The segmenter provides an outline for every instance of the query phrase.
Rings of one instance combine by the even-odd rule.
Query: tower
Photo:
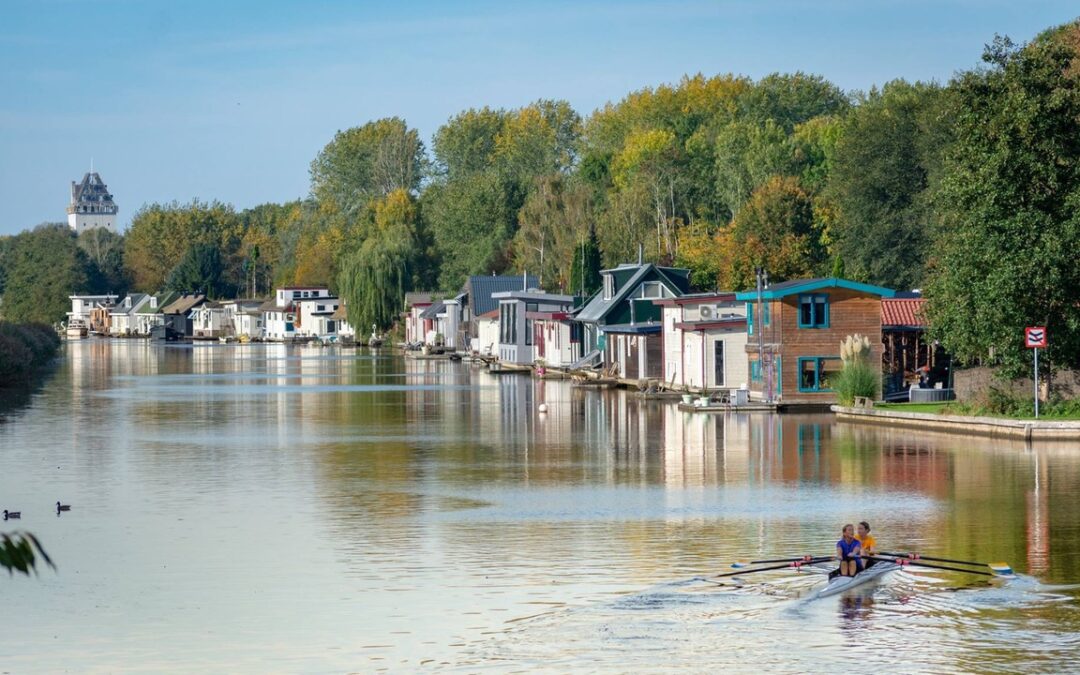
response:
[[[100,175],[92,170],[84,176],[81,182],[71,182],[71,201],[67,209],[69,227],[77,233],[96,228],[104,228],[113,232],[117,231],[115,222],[118,209]]]

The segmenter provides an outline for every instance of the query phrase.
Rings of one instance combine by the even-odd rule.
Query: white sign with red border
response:
[[[1039,348],[1046,348],[1048,344],[1047,332],[1045,326],[1038,326],[1034,327],[1025,327],[1025,346],[1032,349]]]

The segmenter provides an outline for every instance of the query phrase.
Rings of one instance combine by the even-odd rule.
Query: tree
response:
[[[762,267],[768,270],[771,279],[779,281],[813,275],[821,270],[826,258],[819,231],[815,224],[812,200],[795,177],[776,177],[770,179],[754,192],[731,224],[717,234],[720,266],[719,281],[724,288],[738,290],[749,288],[754,280],[753,268]]]
[[[89,290],[88,261],[84,252],[79,247],[75,235],[65,223],[42,224],[32,230],[21,233],[13,238],[6,256],[6,281],[2,309],[4,319],[15,323],[38,322],[51,324],[62,320],[70,307],[68,296],[75,293],[84,293]]]
[[[339,276],[339,286],[347,305],[350,323],[356,328],[374,325],[379,329],[389,328],[396,320],[404,299],[404,293],[412,288],[412,275],[418,247],[416,243],[417,207],[412,197],[405,190],[396,190],[378,203],[375,212],[375,231],[353,252],[344,258]]]
[[[507,114],[504,110],[495,110],[485,107],[479,110],[475,109],[466,110],[451,118],[437,130],[433,142],[436,168],[441,175],[449,179],[463,178],[490,168],[496,151],[497,137],[502,130]]]
[[[538,276],[541,287],[566,289],[570,286],[571,262],[581,240],[589,234],[591,215],[590,193],[587,187],[561,174],[553,174],[538,179],[518,214],[519,226],[512,243],[514,255],[514,266],[521,271],[535,272]]]
[[[239,253],[244,231],[243,223],[231,206],[216,201],[207,203],[194,200],[188,203],[153,204],[145,206],[136,213],[126,235],[124,250],[124,262],[135,288],[145,292],[154,292],[163,287],[169,274],[187,255],[190,248],[199,245],[213,245],[218,248],[222,267],[221,279],[240,281],[243,277],[242,269],[243,257]]]
[[[570,279],[570,286],[566,291],[571,294],[579,294],[587,299],[599,290],[602,282],[601,275],[601,252],[595,230],[591,227],[588,233],[574,250]]]
[[[395,117],[378,120],[337,133],[312,162],[310,169],[312,193],[319,202],[350,218],[356,218],[373,198],[384,196],[397,189],[412,191],[418,189],[424,158],[424,147],[416,130],[409,128],[403,119]]]
[[[1076,264],[1080,243],[1080,64],[1080,21],[1041,34],[1027,46],[1019,47],[1000,37],[983,52],[987,68],[960,74],[949,86],[956,92],[949,112],[955,123],[955,142],[946,156],[945,173],[934,200],[944,222],[933,243],[927,312],[933,334],[953,356],[968,362],[984,358],[1000,364],[1006,376],[1030,372],[1031,354],[1022,344],[1025,325],[1047,325],[1051,343],[1047,354],[1057,366],[1080,367],[1080,265]]]
[[[500,272],[506,269],[513,232],[512,224],[515,210],[509,204],[512,193],[498,176],[490,172],[484,172],[430,187],[425,191],[422,212],[434,239],[441,262],[439,281],[443,288],[450,289],[459,288],[469,275]]]
[[[829,228],[835,252],[845,259],[849,272],[858,280],[894,288],[909,289],[921,286],[931,242],[933,215],[929,201],[929,189],[944,145],[941,128],[951,124],[941,108],[946,92],[936,85],[893,81],[880,90],[872,90],[849,114],[843,122],[830,167],[829,195],[837,207],[837,221]]]
[[[124,236],[103,228],[94,228],[78,234],[78,245],[86,255],[88,262],[88,280],[91,291],[97,293],[114,293],[121,295],[126,294],[130,281],[124,266]]]
[[[197,244],[188,250],[185,256],[170,273],[166,283],[167,288],[180,292],[189,292],[196,291],[204,293],[209,297],[218,297],[228,292],[222,281],[222,261],[220,251],[214,244]]]

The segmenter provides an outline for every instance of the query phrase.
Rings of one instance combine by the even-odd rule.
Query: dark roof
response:
[[[108,191],[107,186],[97,172],[87,172],[81,182],[72,182],[71,206],[88,205],[93,205],[99,208],[106,207],[103,211],[115,213],[117,209],[112,196]]]
[[[888,298],[895,296],[895,291],[887,288],[852,281],[838,278],[812,278],[793,280],[772,284],[762,292],[763,299],[776,299],[797,293],[811,292],[829,288],[841,288]],[[741,300],[757,300],[757,290],[748,290],[737,294],[736,299]]]
[[[180,297],[162,309],[164,314],[186,314],[193,308],[203,303],[206,299],[204,295],[200,294],[187,294]]]
[[[596,322],[601,320],[613,309],[625,299],[627,295],[643,281],[650,271],[655,271],[660,280],[676,295],[681,296],[686,289],[688,284],[687,271],[676,268],[662,268],[649,263],[638,266],[623,265],[615,269],[626,270],[636,266],[636,272],[625,282],[621,285],[611,299],[604,299],[602,290],[597,292],[576,314],[575,318],[580,321],[587,322]]]
[[[517,275],[513,276],[470,276],[464,290],[469,293],[470,316],[478,316],[486,313],[498,307],[498,301],[492,298],[492,294],[500,292],[535,288],[539,285],[536,277],[529,275]]]
[[[435,319],[437,315],[445,310],[445,304],[443,301],[439,300],[427,307],[424,311],[420,313],[419,318],[424,319]]]

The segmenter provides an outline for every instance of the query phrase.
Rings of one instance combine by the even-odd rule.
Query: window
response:
[[[317,311],[321,312],[326,310],[326,306],[324,305],[316,305]]]
[[[802,357],[798,359],[799,381],[799,392],[831,392],[830,380],[843,367],[839,357]]]
[[[529,312],[537,312],[538,310],[538,303],[527,303],[526,306],[526,311]]]
[[[718,340],[714,342],[714,381],[713,386],[717,387],[721,387],[725,386],[724,369],[724,340]]]
[[[301,297],[301,292],[299,291],[293,291],[291,296],[295,299]]]
[[[643,283],[641,289],[641,298],[660,298],[664,297],[664,286],[659,282],[654,281]]]
[[[747,327],[748,335],[754,335],[754,318],[756,302],[747,302],[746,307]],[[762,300],[762,311],[764,318],[764,326],[768,327],[771,323],[771,302]],[[720,316],[718,311],[717,316]]]
[[[829,328],[829,313],[828,294],[806,294],[799,296],[799,328]]]
[[[614,295],[614,280],[612,274],[605,274],[603,284],[603,296],[605,300],[611,299]]]
[[[762,382],[762,377],[761,362],[756,359],[750,362],[751,380],[753,382]]]
[[[534,320],[526,319],[525,322],[525,344],[530,346],[533,344],[533,340]]]

